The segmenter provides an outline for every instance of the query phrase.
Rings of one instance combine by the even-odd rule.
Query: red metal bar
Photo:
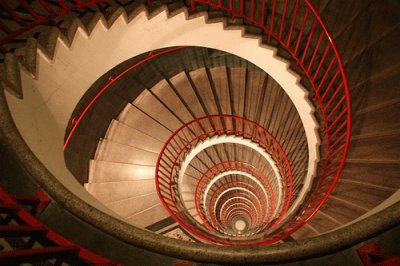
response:
[[[324,34],[325,33],[321,32],[317,43],[315,48],[314,46],[314,51],[312,55],[312,57],[309,63],[309,65],[307,69],[307,70],[309,73],[313,64],[318,51],[321,44],[321,42],[324,36]]]
[[[284,5],[282,15],[280,26],[279,35],[279,36],[282,40],[282,35],[285,22],[285,18],[287,9],[288,0],[285,0],[284,3]]]
[[[303,19],[302,25],[301,25],[299,34],[297,40],[295,49],[293,53],[294,53],[294,55],[297,55],[300,43],[304,30],[307,20],[309,10],[307,9],[306,9]],[[298,58],[297,61],[299,61]],[[294,57],[297,58],[296,56]]]
[[[274,24],[274,20],[276,5],[276,0],[273,0],[272,7],[271,19],[270,24],[270,28],[268,36],[268,39],[269,41],[272,35]]]
[[[337,181],[343,168],[349,145],[351,125],[351,116],[350,95],[343,63],[335,43],[320,15],[309,0],[302,0],[305,6],[305,12],[297,40],[295,49],[291,49],[290,44],[298,8],[298,0],[294,9],[291,28],[288,34],[284,35],[285,15],[276,20],[276,0],[273,0],[269,28],[265,25],[267,5],[265,0],[261,0],[262,16],[261,21],[257,21],[254,16],[255,8],[255,1],[251,0],[251,11],[249,15],[244,13],[244,1],[240,0],[240,10],[234,10],[232,0],[228,0],[228,6],[223,6],[221,1],[216,2],[201,0],[196,1],[206,5],[217,7],[222,10],[230,12],[233,17],[240,16],[267,32],[268,39],[273,38],[279,42],[282,47],[286,48],[310,82],[316,94],[316,98],[321,109],[325,128],[324,136],[327,145],[332,151],[326,154],[327,158],[339,149],[332,148],[339,143],[337,139],[334,145],[329,144],[331,140],[337,138],[343,140],[343,153],[342,160],[329,189],[320,204],[312,210],[307,210],[307,216],[301,216],[297,223],[291,229],[279,234],[279,236],[288,234],[303,224],[314,214],[327,198],[330,192]],[[68,6],[64,0],[58,0],[61,10],[57,12],[43,1],[39,0],[39,3],[49,14],[40,14],[25,0],[18,0],[21,4],[36,20],[27,24],[8,6],[2,2],[0,3],[11,18],[22,26],[0,40],[0,46],[3,52],[6,52],[5,44],[31,29],[48,21],[72,11],[102,2],[107,2],[107,0],[76,1]],[[321,98],[319,94],[335,62],[338,67],[337,73],[325,89]],[[330,50],[334,53],[327,69],[321,74],[322,78],[317,85],[315,80],[320,73]],[[81,115],[70,132],[64,144],[65,149],[75,129],[93,102],[91,102]],[[244,121],[235,120],[229,133],[244,134],[239,124]],[[271,143],[267,137],[264,139],[253,132],[250,137],[268,147]],[[315,47],[311,46],[311,40],[317,26],[322,32]],[[312,27],[309,32],[305,33],[305,26],[309,21],[308,14],[312,14],[313,23],[317,25]],[[307,40],[306,47],[300,59],[298,51],[304,35]],[[322,52],[322,56],[315,73],[310,73],[315,60]],[[327,99],[330,90],[339,77],[337,92]],[[312,56],[308,66],[304,66],[304,60],[309,49],[315,49],[311,51]],[[342,97],[329,114],[325,113],[335,101],[335,97],[340,96]],[[203,133],[199,136],[204,139],[209,134],[221,134],[221,130],[213,132],[209,127],[207,135]],[[323,52],[319,50],[322,40],[328,40],[328,44]],[[283,164],[278,164],[284,176],[287,181],[286,169]],[[282,155],[274,148],[269,148],[279,160]],[[279,34],[274,32],[274,25],[280,22]],[[191,0],[190,4],[193,10],[195,9],[195,0]],[[267,243],[276,239],[274,236],[262,243]],[[175,158],[171,158],[174,167],[178,162]],[[335,125],[344,119],[339,128]],[[338,114],[339,107],[343,107],[342,111]],[[168,170],[168,166],[162,166],[161,168]],[[95,102],[102,92],[94,98]],[[147,5],[152,5],[152,1],[148,1]],[[191,143],[198,140],[192,139]],[[190,134],[192,128],[188,128]],[[178,156],[182,156],[180,150]],[[150,56],[148,60],[154,58]],[[200,128],[200,133],[204,130]]]
[[[0,1],[0,6],[11,16],[12,20],[16,22],[20,25],[22,26],[26,25],[26,22],[24,22],[12,8],[7,4],[3,1]]]
[[[315,29],[317,25],[317,21],[315,18],[309,33],[308,38],[305,49],[304,48],[303,54],[301,58],[301,64],[305,63],[304,62],[305,57],[309,48],[313,35],[315,31]]]
[[[331,47],[331,43],[329,41],[325,49],[324,53],[316,70],[313,76],[312,81],[314,82],[319,73],[319,71],[320,71],[323,64],[324,63],[328,53]]]
[[[296,20],[297,13],[298,9],[299,0],[296,0],[295,6],[293,12],[293,16],[289,32],[288,37],[286,43],[287,47],[290,47],[290,43],[294,27]]]

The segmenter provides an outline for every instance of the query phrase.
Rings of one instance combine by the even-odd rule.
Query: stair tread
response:
[[[95,183],[86,183],[85,186],[86,190],[90,193],[97,199],[104,204],[111,203],[115,201],[142,195],[156,192],[155,184],[154,180],[138,180],[136,181],[121,181],[117,182]]]
[[[133,105],[161,124],[162,124],[172,132],[179,128],[182,124],[180,122],[161,102],[151,93],[147,90],[145,90],[134,100]]]
[[[156,191],[148,194],[136,196],[129,198],[124,199],[114,202],[106,204],[106,206],[116,213],[123,217],[127,217],[132,216],[137,213],[141,212],[151,207],[160,203],[160,200]]]
[[[107,132],[105,136],[105,139],[122,144],[144,150],[150,151],[155,153],[159,153],[163,145],[163,143],[155,138],[154,138],[143,132],[132,128],[116,120],[112,120],[108,128]]]
[[[117,120],[122,123],[134,129],[140,130],[141,127],[144,123],[146,126],[146,134],[164,143],[168,139],[172,132],[165,128],[160,124],[155,121],[150,117],[138,109],[134,105],[128,104],[119,116]]]
[[[108,182],[129,181],[141,180],[154,179],[155,173],[155,165],[146,165],[134,164],[111,162],[107,161],[95,160],[91,160],[89,163],[89,172],[88,183],[104,183]]]
[[[156,205],[144,211],[138,213],[132,216],[124,218],[128,221],[128,222],[136,226],[143,228],[153,224],[162,220],[170,216],[169,214],[162,204],[161,203],[158,205]]]
[[[137,164],[148,165],[155,165],[157,161],[158,154],[153,152],[148,151],[118,143],[107,140],[100,141],[94,159],[97,160],[108,161],[112,162],[125,163]]]

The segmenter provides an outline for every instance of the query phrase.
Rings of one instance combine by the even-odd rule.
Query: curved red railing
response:
[[[344,166],[350,142],[351,124],[351,107],[348,83],[342,60],[336,45],[323,20],[310,0],[285,0],[281,1],[273,0],[229,0],[225,1],[217,0],[190,0],[191,11],[195,11],[198,6],[205,5],[229,14],[230,19],[243,18],[248,24],[260,28],[268,41],[274,39],[288,52],[302,76],[308,80],[318,106],[317,110],[322,118],[322,132],[325,149],[325,156],[322,160],[321,174],[306,206],[293,221],[286,226],[287,230],[279,237],[283,238],[298,229],[309,220],[327,199],[338,180]],[[0,49],[2,53],[9,52],[5,46],[36,26],[44,24],[56,25],[55,19],[69,12],[96,5],[103,13],[107,13],[107,7],[101,4],[114,1],[110,0],[92,0],[68,1],[58,0],[51,3],[43,0],[35,0],[31,2],[21,0],[13,3],[19,6],[18,12],[11,2],[0,1],[3,17],[13,22],[13,26],[0,21]],[[153,1],[147,0],[147,5],[151,6]]]
[[[217,164],[210,168],[202,175],[197,183],[194,196],[197,213],[207,228],[211,230],[216,230],[208,222],[209,218],[213,221],[211,212],[207,213],[207,209],[201,203],[207,195],[205,195],[205,189],[212,179],[219,174],[234,170],[245,172],[257,178],[262,184],[264,188],[268,193],[268,195],[262,195],[263,193],[258,190],[252,191],[259,197],[255,200],[262,200],[261,207],[265,210],[263,219],[261,220],[267,223],[272,219],[273,212],[277,206],[275,206],[275,194],[272,186],[268,178],[259,170],[249,164],[237,161],[226,161]],[[223,185],[214,191],[209,202],[208,210],[212,212],[214,203],[213,196],[221,193],[220,189],[227,189],[231,187],[226,180]],[[257,188],[253,184],[253,186],[246,187],[251,190]],[[241,187],[246,184],[245,182],[242,186],[239,182],[238,186]],[[268,198],[268,205],[265,201],[265,198]],[[207,220],[206,216],[209,217]]]
[[[192,219],[186,216],[186,210],[180,196],[178,185],[179,182],[178,177],[182,161],[188,152],[199,143],[205,139],[223,135],[233,135],[251,140],[256,143],[268,153],[276,163],[278,169],[283,183],[283,198],[282,202],[281,212],[274,223],[275,226],[282,220],[288,209],[292,196],[292,189],[293,177],[288,159],[282,148],[275,138],[264,128],[256,123],[247,119],[238,116],[228,115],[210,115],[204,117],[198,118],[183,125],[172,134],[164,145],[159,155],[156,166],[156,188],[159,196],[164,206],[170,214],[180,225],[193,234],[203,239],[212,241],[216,243],[242,245],[257,244],[270,240],[266,239],[243,243],[228,241],[209,235],[210,233],[200,228],[202,227]]]
[[[147,57],[129,67],[114,77],[109,77],[108,81],[96,94],[92,99],[85,107],[81,113],[78,117],[74,117],[71,119],[72,127],[70,131],[66,134],[66,138],[64,142],[63,148],[64,152],[67,148],[73,136],[79,125],[91,108],[100,97],[115,83],[124,76],[138,67],[151,60],[160,56],[176,51],[186,48],[188,46],[182,46],[178,47],[174,47],[156,53],[152,52],[149,52]]]
[[[205,211],[207,216],[206,222],[210,221],[210,224],[212,224],[212,228],[221,232],[223,232],[227,224],[223,220],[224,216],[221,210],[215,209],[214,210],[213,206],[216,202],[216,198],[219,194],[223,194],[223,192],[230,188],[235,186],[239,188],[244,188],[249,190],[258,195],[261,199],[266,197],[257,192],[251,189],[256,189],[250,185],[250,184],[242,182],[226,182],[221,190],[217,190],[211,197],[211,200],[208,207]],[[266,225],[267,221],[262,216],[266,213],[263,208],[263,204],[259,204],[261,205],[256,205],[253,207],[257,208],[257,219],[252,219],[252,221],[257,222],[258,225],[257,228],[254,228],[255,231],[262,227],[263,221]],[[235,193],[227,195],[224,199],[219,199],[223,201],[222,202],[238,195],[242,193]],[[253,212],[248,213],[252,218],[254,217]],[[258,201],[255,198],[254,201]],[[203,217],[204,220],[204,214]]]
[[[315,99],[318,103],[323,121],[323,129],[324,143],[326,150],[321,173],[316,188],[312,193],[306,206],[286,227],[286,232],[281,235],[282,239],[294,232],[307,222],[319,209],[329,196],[339,178],[344,167],[349,146],[351,131],[351,109],[350,94],[346,75],[341,57],[334,41],[319,13],[309,0],[295,0],[291,10],[289,11],[289,1],[278,2],[277,0],[246,1],[242,0],[232,1],[191,0],[191,9],[196,10],[196,4],[207,5],[230,13],[232,20],[236,17],[243,18],[252,25],[262,29],[268,39],[275,39],[291,55],[297,66],[308,80],[312,87]]]

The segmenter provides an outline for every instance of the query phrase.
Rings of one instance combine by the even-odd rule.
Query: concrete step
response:
[[[301,228],[290,236],[296,240],[297,240],[314,237],[319,235],[319,231],[318,231],[313,227],[309,224],[307,223]]]
[[[231,101],[230,88],[228,79],[227,72],[228,71],[226,67],[214,67],[216,68],[212,68],[209,70],[211,77],[210,82],[212,82],[215,88],[216,95],[218,100],[217,101],[220,106],[221,112],[223,114],[232,114]]]
[[[206,115],[200,103],[198,98],[193,89],[192,86],[189,81],[188,78],[187,74],[183,72],[182,72],[169,79],[171,83],[172,84],[180,98],[189,109],[195,118],[196,117],[201,117],[205,115]]]
[[[391,188],[396,189],[400,188],[400,179],[398,178],[398,174],[400,171],[400,164],[396,163],[397,164],[378,163],[372,163],[367,160],[363,161],[350,161],[346,163],[346,167],[344,169],[340,180],[353,180],[359,182],[363,182],[374,185],[379,186],[383,186]]]
[[[265,89],[266,84],[264,83],[266,78],[266,74],[260,71],[254,72],[256,71],[249,71],[247,74],[246,79],[245,96],[244,117],[253,121],[256,121],[257,116],[259,116],[261,112],[264,98],[263,93]]]
[[[134,129],[143,130],[142,126],[146,124],[146,134],[164,143],[168,139],[172,132],[134,106],[129,103],[125,108],[120,114],[117,119],[120,122]]]
[[[231,84],[231,89],[232,93],[231,97],[233,100],[233,114],[235,115],[242,116],[243,118],[244,112],[245,91],[246,77],[247,73],[245,68],[231,68],[228,73],[230,82]]]
[[[201,68],[196,70],[189,73],[189,80],[198,97],[203,109],[206,114],[215,114],[219,113],[216,101],[215,101],[213,89],[211,86],[208,76],[207,70],[205,68]]]
[[[352,140],[352,144],[349,149],[348,156],[349,159],[360,159],[373,162],[375,161],[380,162],[384,162],[388,163],[397,162],[397,164],[400,160],[400,151],[398,148],[400,144],[400,138],[396,135],[391,136],[379,137],[361,139]]]
[[[155,166],[121,163],[97,160],[91,160],[89,163],[89,172],[88,183],[98,183],[115,182],[124,181],[147,180],[154,180],[155,174]]]
[[[338,224],[338,222],[334,220],[329,216],[322,212],[318,212],[307,222],[321,234],[328,231],[333,229],[341,225],[342,224]]]
[[[137,129],[134,129],[116,120],[112,120],[105,136],[105,139],[114,142],[153,152],[158,154],[162,148],[163,144],[162,142]]]
[[[376,187],[365,185],[361,182],[356,183],[352,182],[347,182],[343,180],[338,182],[333,191],[331,195],[350,202],[359,206],[367,209],[371,209],[378,205],[387,198],[394,192],[386,189],[375,186]]]
[[[152,152],[141,149],[126,145],[107,140],[100,140],[98,148],[94,157],[95,160],[99,160],[104,161],[120,163],[135,164],[153,166],[156,164],[158,155],[157,153]]]
[[[85,184],[86,190],[102,203],[107,204],[117,201],[129,198],[148,194],[156,192],[154,180],[137,180],[135,181],[123,181],[100,183],[89,183]]]
[[[165,105],[182,121],[186,123],[192,120],[193,120],[193,118],[188,110],[189,106],[185,106],[183,102],[180,100],[178,96],[174,90],[170,85],[167,80],[163,79],[150,89],[163,103]]]
[[[130,216],[124,218],[130,223],[141,228],[144,228],[170,216],[169,214],[161,203],[158,204],[153,206],[149,208]]]
[[[362,136],[367,136],[372,134],[378,137],[386,132],[394,131],[400,129],[400,118],[397,116],[400,112],[400,98],[399,101],[382,103],[377,103],[373,105],[372,104],[366,107],[359,111],[357,116],[353,124],[354,126],[353,134],[355,137]]]
[[[179,128],[182,124],[171,111],[166,108],[150,91],[145,90],[134,100],[133,105],[139,109],[153,119],[161,124],[172,132]]]
[[[110,209],[118,214],[122,217],[129,217],[134,215],[147,209],[159,204],[160,200],[157,193],[153,192],[148,194],[137,196],[126,198],[121,200],[115,201],[105,205]]]
[[[368,210],[364,208],[350,202],[339,199],[341,198],[332,197],[331,195],[321,208],[320,210],[328,215],[341,222],[345,224],[351,221],[365,213]]]

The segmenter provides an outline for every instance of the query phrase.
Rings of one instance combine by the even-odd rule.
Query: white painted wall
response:
[[[149,21],[145,12],[141,12],[128,24],[123,16],[119,17],[109,30],[100,20],[89,37],[83,30],[78,29],[70,48],[60,38],[57,44],[54,60],[49,60],[42,52],[38,51],[37,62],[37,76],[33,77],[26,71],[21,71],[24,97],[23,101],[18,99],[6,92],[6,96],[10,110],[18,129],[26,142],[33,152],[62,183],[78,196],[100,209],[109,212],[86,192],[73,177],[65,166],[62,149],[65,129],[74,108],[87,89],[105,72],[122,62],[132,57],[154,49],[179,45],[202,46],[222,50],[239,56],[252,62],[272,76],[285,90],[293,102],[299,113],[305,129],[308,142],[309,156],[309,162],[307,178],[298,202],[302,201],[316,169],[316,162],[319,157],[317,149],[319,141],[316,131],[317,125],[313,116],[313,109],[307,100],[307,95],[299,84],[299,79],[292,73],[288,72],[288,64],[275,57],[275,50],[267,47],[261,47],[258,39],[242,38],[241,30],[224,30],[221,23],[213,24],[206,24],[203,16],[186,21],[186,13],[181,13],[168,20],[166,12],[161,13]]]

